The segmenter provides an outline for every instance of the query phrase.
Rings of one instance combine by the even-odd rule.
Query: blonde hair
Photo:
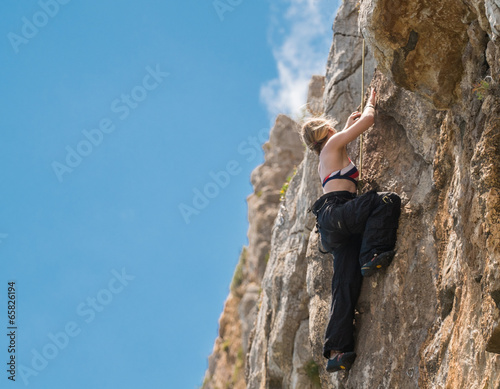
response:
[[[317,118],[312,118],[303,123],[300,133],[303,141],[307,147],[319,155],[325,143],[328,138],[328,133],[329,129],[333,129],[335,132],[335,125],[337,124],[334,120],[324,117],[315,117]]]

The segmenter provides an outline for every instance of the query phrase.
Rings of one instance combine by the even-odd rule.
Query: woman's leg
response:
[[[344,220],[348,230],[352,233],[358,233],[363,235],[359,259],[361,266],[372,260],[375,254],[379,254],[393,250],[395,246],[401,206],[401,200],[397,194],[389,192],[369,192],[347,203],[342,207]]]
[[[332,253],[334,261],[334,272],[332,282],[332,301],[329,321],[326,329],[323,355],[328,359],[332,350],[343,352],[354,351],[354,345],[353,327],[354,311],[360,293],[362,278],[358,260],[361,242],[360,237],[355,237],[342,245],[334,249]]]

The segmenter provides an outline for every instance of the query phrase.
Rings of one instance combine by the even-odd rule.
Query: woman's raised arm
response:
[[[328,149],[334,150],[343,148],[372,126],[374,122],[376,98],[376,93],[373,87],[364,112],[359,116],[356,113],[350,116],[358,116],[359,118],[352,124],[342,131],[335,134],[328,140],[323,149],[328,153]]]

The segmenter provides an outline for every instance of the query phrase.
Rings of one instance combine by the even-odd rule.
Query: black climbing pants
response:
[[[358,197],[355,194],[345,191],[327,193],[319,198],[311,208],[317,219],[317,225],[321,240],[321,244],[326,251],[332,253],[334,262],[334,272],[332,282],[332,301],[329,322],[326,329],[323,355],[329,359],[331,350],[346,352],[354,350],[353,322],[354,318],[354,311],[360,292],[362,282],[361,267],[372,259],[374,255],[394,249],[395,245],[401,205],[401,200],[396,193],[370,191]]]

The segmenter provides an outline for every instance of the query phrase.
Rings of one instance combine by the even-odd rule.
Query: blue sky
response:
[[[218,320],[248,228],[246,196],[251,193],[250,172],[263,161],[262,145],[277,112],[295,114],[305,102],[306,84],[313,73],[323,74],[331,39],[331,26],[337,1],[196,1],[171,2],[148,0],[142,2],[45,0],[25,2],[6,1],[0,22],[1,81],[3,95],[0,119],[0,178],[2,206],[0,210],[0,285],[0,327],[8,334],[7,293],[8,281],[15,281],[16,297],[15,340],[16,382],[9,382],[6,370],[0,374],[1,387],[60,388],[197,388],[201,383],[218,329]],[[0,362],[8,363],[8,336],[0,344]]]

